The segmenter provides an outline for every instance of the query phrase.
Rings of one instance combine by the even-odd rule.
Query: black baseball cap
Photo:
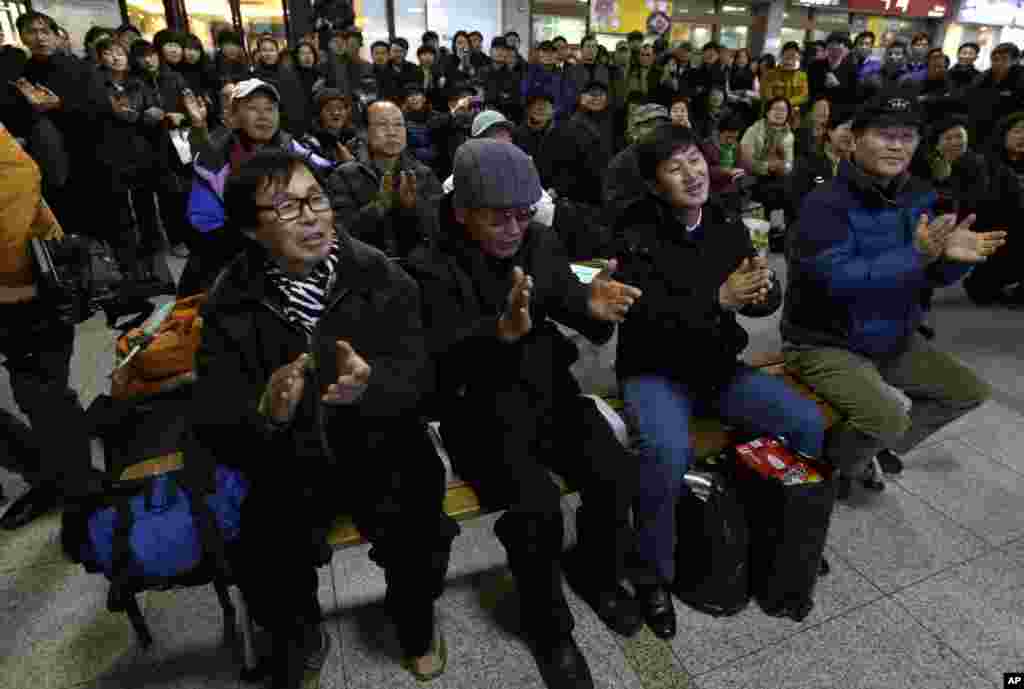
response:
[[[853,129],[861,130],[871,127],[900,126],[912,126],[920,129],[923,125],[921,111],[913,91],[909,89],[898,89],[881,92],[871,99],[859,109],[853,119]]]

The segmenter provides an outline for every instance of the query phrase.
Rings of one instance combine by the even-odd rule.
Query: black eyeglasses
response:
[[[257,210],[275,211],[280,221],[285,222],[297,219],[301,216],[304,205],[308,205],[311,211],[316,214],[324,213],[332,209],[329,197],[321,193],[315,193],[305,198],[292,198],[271,206],[261,205],[256,206]]]

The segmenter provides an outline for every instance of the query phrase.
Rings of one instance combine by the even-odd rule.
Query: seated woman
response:
[[[675,577],[676,505],[684,488],[683,476],[694,460],[688,427],[692,414],[715,414],[728,423],[754,432],[786,436],[794,450],[819,459],[822,455],[824,420],[815,404],[794,392],[782,380],[741,364],[737,358],[748,343],[748,336],[735,316],[766,317],[780,308],[781,291],[762,258],[758,258],[743,224],[724,221],[721,209],[708,203],[710,182],[707,163],[690,129],[661,127],[639,144],[637,151],[640,174],[649,187],[648,195],[623,215],[616,233],[621,241],[618,278],[644,291],[620,325],[616,369],[639,456],[640,488],[633,512],[642,558],[657,569],[663,591]]]
[[[1019,225],[1024,206],[1024,114],[1014,113],[999,122],[992,138],[992,150],[983,157],[969,151],[953,166],[954,192],[959,217],[973,212],[977,216],[974,226],[975,231],[1009,230],[1006,243],[984,262],[976,266],[964,280],[963,285],[970,299],[978,305],[999,304],[1015,307],[1024,306],[1024,234]]]
[[[832,107],[828,98],[820,97],[814,103],[799,123],[799,127],[794,134],[795,138],[794,147],[795,157],[799,159],[810,154],[821,153],[826,141],[826,129],[831,113]]]
[[[326,533],[340,509],[352,514],[360,531],[374,544],[369,556],[385,570],[388,608],[394,619],[408,669],[421,680],[439,675],[446,665],[445,645],[434,615],[434,601],[441,595],[456,525],[442,510],[446,474],[419,418],[419,402],[430,381],[416,284],[380,252],[336,229],[330,202],[306,159],[286,151],[260,151],[231,175],[225,194],[225,211],[246,247],[216,282],[203,309],[204,329],[196,360],[195,413],[191,420],[198,441],[221,461],[243,469],[252,486],[242,508],[241,539],[230,555],[236,580],[256,620],[272,634],[272,687],[293,689],[309,674],[318,674],[326,657],[328,638],[320,626],[316,564],[322,562]]]
[[[789,126],[792,110],[790,103],[785,97],[775,97],[768,101],[765,110],[765,116],[753,124],[743,135],[740,148],[741,166],[757,176],[758,182],[754,189],[754,198],[763,204],[767,213],[777,210],[786,210],[785,191],[785,177],[792,171],[794,164],[794,136]]]
[[[835,177],[839,164],[843,160],[850,160],[854,146],[852,133],[853,111],[836,108],[825,126],[825,140],[823,148],[819,151],[809,153],[798,160],[789,181],[790,206],[793,211],[790,226],[796,221],[804,198],[819,185],[829,181]]]
[[[310,150],[323,158],[339,164],[353,160],[353,152],[360,134],[354,124],[352,97],[335,88],[321,88],[316,94],[314,105],[314,122],[310,131],[301,140]]]

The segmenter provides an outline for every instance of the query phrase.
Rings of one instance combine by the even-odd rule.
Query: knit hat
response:
[[[495,127],[502,126],[510,130],[514,127],[501,112],[493,110],[485,110],[476,115],[472,122],[470,134],[473,139],[479,138]]]
[[[454,161],[454,207],[467,209],[476,208],[512,209],[529,208],[538,202],[542,195],[540,180],[532,159],[514,144],[484,138],[468,140],[457,149]]]

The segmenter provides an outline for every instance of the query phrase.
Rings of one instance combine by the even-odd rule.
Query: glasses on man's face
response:
[[[519,225],[528,223],[532,218],[536,211],[536,207],[529,208],[499,210],[492,210],[492,214],[490,218],[490,225],[497,227],[505,227],[510,220],[514,220]]]
[[[273,205],[256,205],[257,210],[275,211],[280,221],[287,222],[299,218],[302,214],[303,206],[307,205],[314,214],[322,214],[331,210],[331,201],[324,193],[317,192],[303,198],[290,198]]]

